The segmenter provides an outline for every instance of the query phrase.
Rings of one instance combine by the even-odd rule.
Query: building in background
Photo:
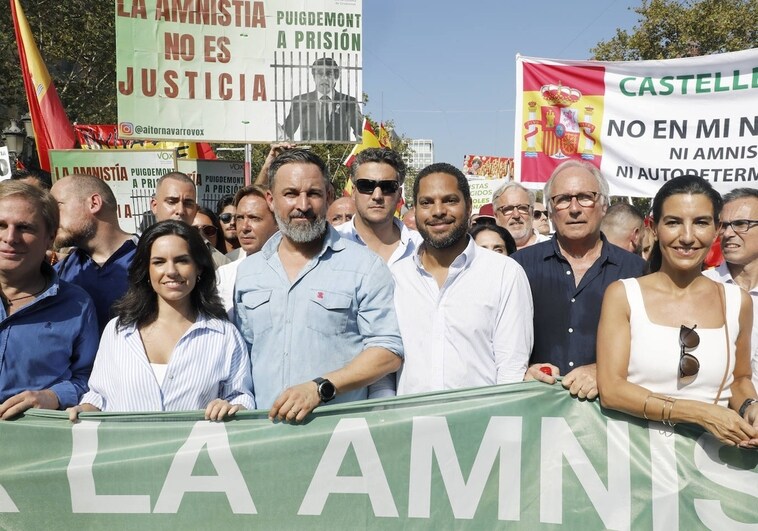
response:
[[[409,141],[408,149],[408,153],[405,157],[405,161],[409,168],[418,171],[434,162],[434,145],[433,140],[427,139],[413,139]]]

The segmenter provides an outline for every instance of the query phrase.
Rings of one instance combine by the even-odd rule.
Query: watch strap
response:
[[[758,402],[755,398],[747,398],[743,403],[739,409],[739,413],[740,417],[744,417],[747,410],[752,404]]]

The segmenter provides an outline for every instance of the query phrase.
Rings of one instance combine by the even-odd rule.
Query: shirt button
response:
[[[567,276],[568,275],[571,275],[571,271],[566,271]]]
[[[571,367],[575,366],[574,365],[574,362],[570,362],[567,364]]]
[[[569,333],[573,333],[573,328],[569,328],[568,331]]]
[[[168,378],[170,380],[171,380],[175,377],[173,375],[169,375]]]
[[[570,302],[574,303],[576,299],[574,298],[572,298]]]

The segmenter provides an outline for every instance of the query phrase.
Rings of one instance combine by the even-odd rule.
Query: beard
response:
[[[80,247],[85,243],[91,240],[96,235],[97,229],[96,224],[91,222],[89,223],[84,223],[75,229],[63,232],[60,228],[54,242],[54,248],[58,250],[68,247]]]
[[[506,228],[511,234],[516,241],[521,240],[532,234],[532,230],[525,221],[519,224],[517,223],[509,224]]]
[[[462,220],[456,225],[452,226],[449,233],[436,235],[430,232],[425,225],[420,225],[416,228],[422,236],[425,243],[426,244],[436,249],[446,249],[451,247],[457,243],[467,235],[467,225],[466,220]]]
[[[293,223],[291,219],[309,218],[309,215],[291,216],[286,220],[280,217],[275,210],[274,215],[279,231],[290,240],[297,243],[310,243],[322,237],[325,233],[327,229],[327,221],[325,216],[320,216],[313,214],[313,219],[310,219],[307,224]]]

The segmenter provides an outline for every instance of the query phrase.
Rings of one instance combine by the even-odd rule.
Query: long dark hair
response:
[[[197,230],[183,222],[175,220],[167,220],[152,225],[142,234],[128,272],[130,286],[124,296],[114,303],[113,310],[118,317],[117,326],[122,329],[132,325],[144,326],[156,320],[158,313],[157,295],[151,286],[149,280],[149,271],[152,247],[155,241],[163,236],[176,235],[187,241],[190,255],[197,265],[199,273],[198,281],[190,295],[192,307],[199,314],[222,319],[228,318],[216,288],[216,281],[211,254]]]
[[[699,176],[691,175],[685,175],[666,182],[658,191],[653,201],[652,215],[655,225],[661,220],[663,204],[671,196],[680,194],[695,195],[704,195],[712,202],[713,209],[714,223],[718,226],[720,213],[723,206],[723,201],[720,195],[709,182]],[[659,271],[662,265],[662,255],[657,238],[652,247],[647,266],[648,272],[651,273]]]

